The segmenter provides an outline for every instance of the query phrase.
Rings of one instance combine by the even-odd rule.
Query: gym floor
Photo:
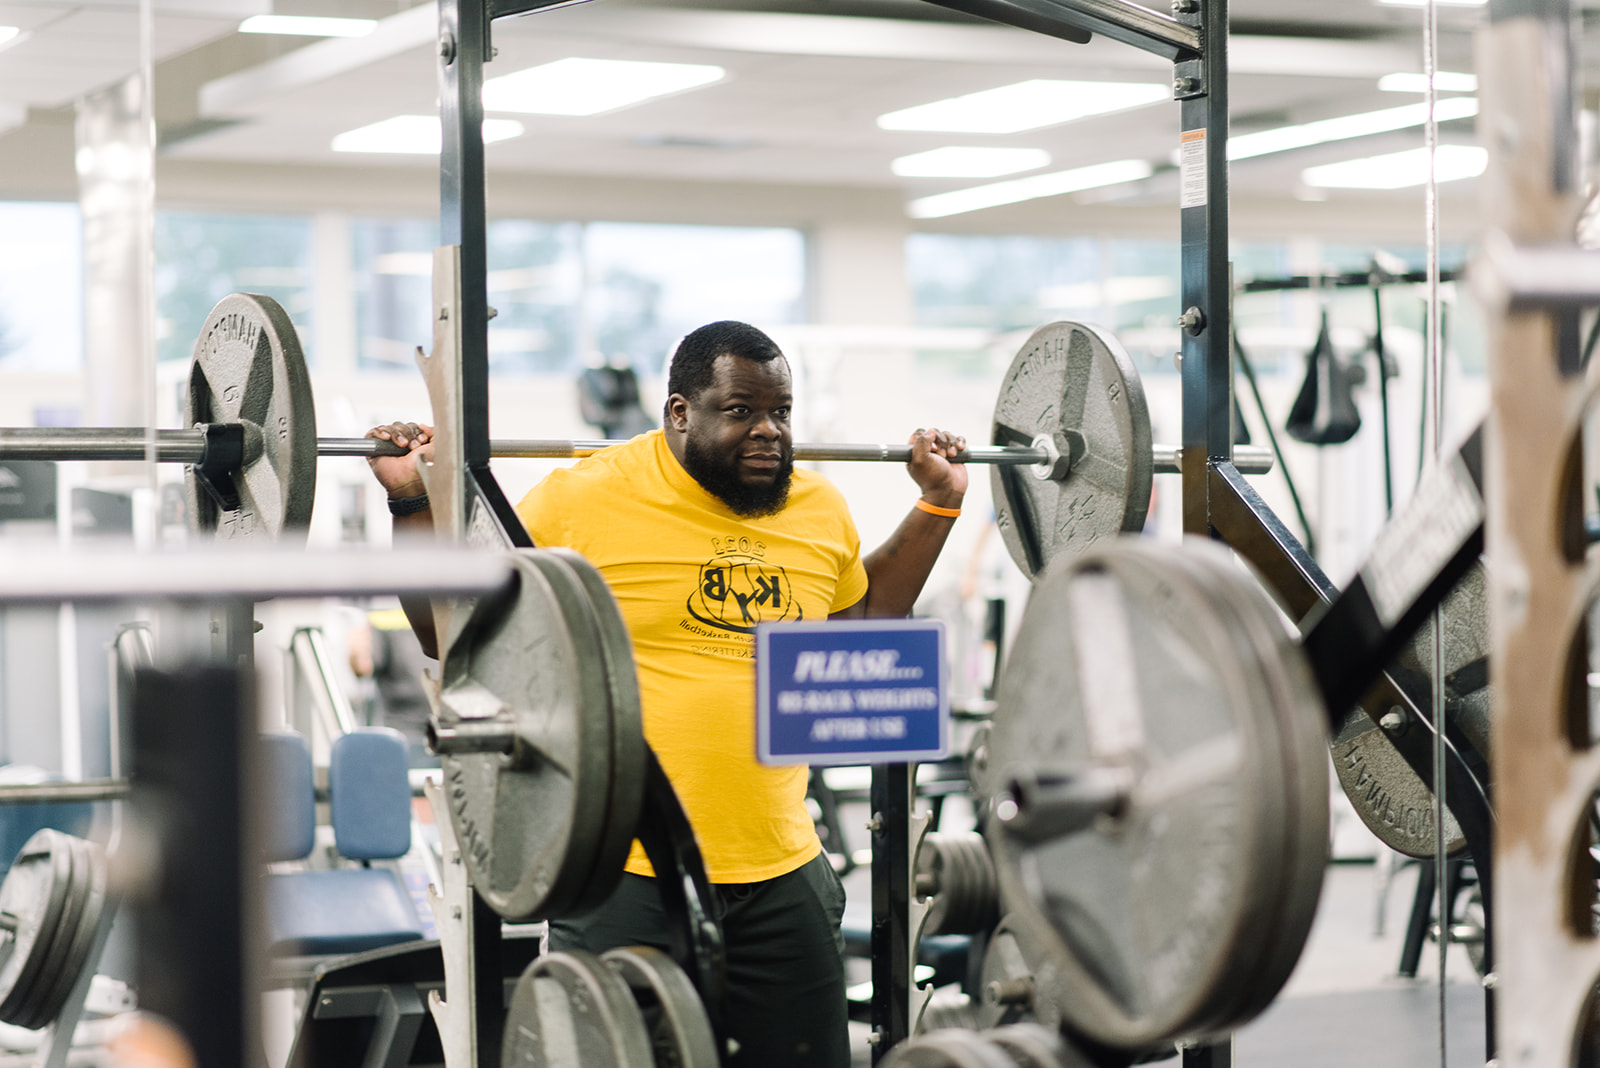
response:
[[[1403,936],[1416,885],[1418,864],[1400,864],[1389,879],[1381,867],[1368,863],[1340,863],[1328,868],[1316,920],[1301,960],[1283,992],[1267,1011],[1235,1035],[1235,1064],[1241,1068],[1409,1068],[1440,1064],[1438,950],[1432,942],[1425,945],[1417,979],[1401,978],[1397,973]],[[1452,945],[1446,971],[1446,1068],[1477,1068],[1484,1063],[1484,994],[1462,947]],[[870,871],[860,867],[845,880],[852,915],[870,911]],[[870,1062],[864,1024],[852,1024],[853,1065],[865,1068]],[[1383,932],[1375,933],[1380,902],[1383,906]]]

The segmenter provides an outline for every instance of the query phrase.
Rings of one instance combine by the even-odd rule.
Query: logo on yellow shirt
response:
[[[692,617],[709,626],[730,633],[753,634],[759,623],[801,620],[804,614],[793,598],[791,584],[784,568],[765,562],[750,553],[730,553],[713,558],[699,569],[697,589],[688,598],[687,607]]]

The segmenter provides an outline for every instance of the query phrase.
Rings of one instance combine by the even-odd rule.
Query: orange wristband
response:
[[[961,515],[961,508],[947,508],[934,505],[918,497],[914,502],[914,507],[930,514],[948,518],[955,518]]]

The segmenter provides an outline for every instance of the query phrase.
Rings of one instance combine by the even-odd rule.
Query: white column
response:
[[[841,221],[821,223],[809,232],[807,245],[808,295],[811,322],[818,324],[902,326],[912,323],[912,298],[905,265],[905,244],[911,230],[907,223],[875,221]]]
[[[318,374],[347,374],[356,371],[358,338],[349,217],[341,213],[319,213],[312,219],[312,277],[314,298],[311,335],[308,356]]]

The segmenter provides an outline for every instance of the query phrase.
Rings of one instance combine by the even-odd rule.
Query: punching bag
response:
[[[1359,429],[1361,421],[1353,396],[1353,384],[1349,367],[1339,359],[1332,346],[1327,310],[1323,308],[1317,341],[1307,357],[1305,377],[1288,416],[1286,431],[1297,440],[1318,446],[1347,442]]]

